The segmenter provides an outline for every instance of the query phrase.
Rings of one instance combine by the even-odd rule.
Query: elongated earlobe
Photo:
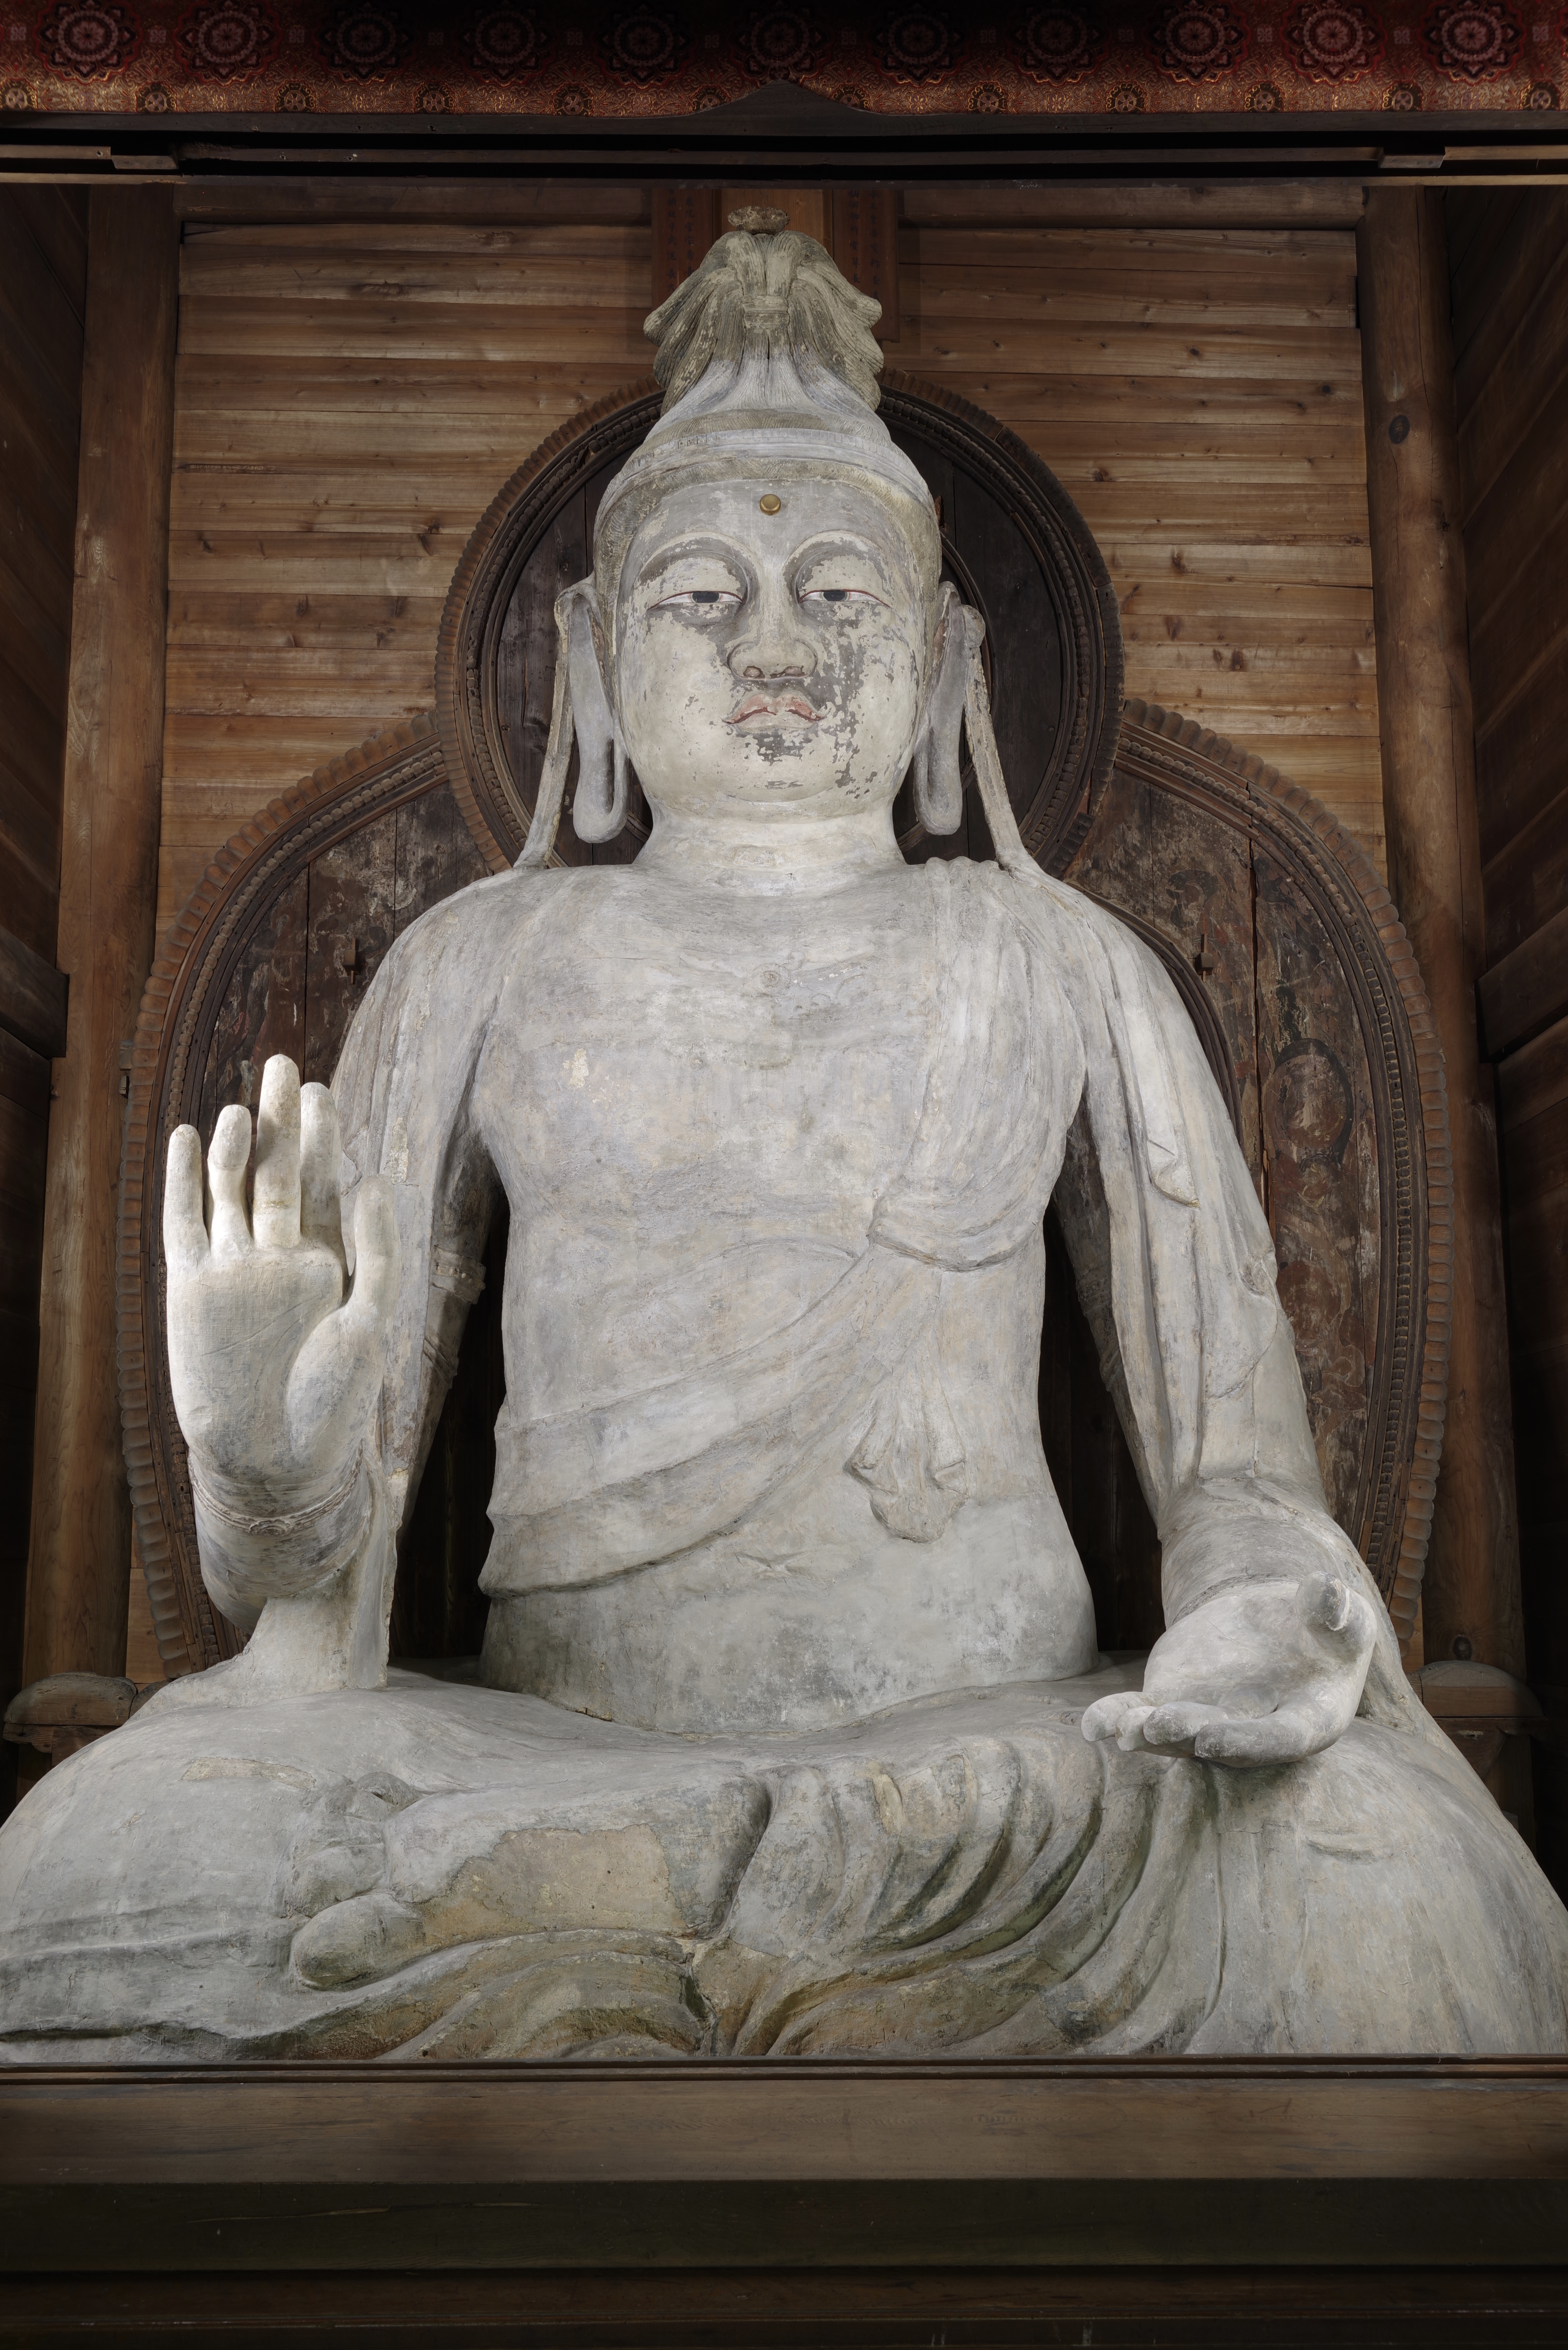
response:
[[[547,864],[554,849],[574,739],[579,748],[579,779],[573,809],[574,830],[584,842],[606,841],[618,834],[626,818],[630,768],[604,684],[602,642],[593,581],[589,577],[563,591],[555,607],[557,645],[551,729],[536,805],[518,868],[528,870]]]
[[[996,743],[981,654],[985,624],[972,608],[966,608],[965,721],[982,806],[999,865],[1006,871],[1021,873],[1039,882],[1041,870],[1023,843],[1015,814],[1011,804]]]
[[[928,834],[951,835],[962,819],[963,798],[961,752],[968,655],[967,614],[951,581],[943,584],[932,680],[921,732],[911,760],[917,815]]]
[[[573,718],[579,751],[579,777],[573,806],[573,824],[578,838],[587,843],[605,842],[618,834],[625,821],[628,792],[628,763],[604,685],[602,639],[591,582],[583,582],[573,592],[567,629],[568,667]]]

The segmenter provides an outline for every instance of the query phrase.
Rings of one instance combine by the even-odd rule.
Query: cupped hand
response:
[[[1091,1741],[1115,1738],[1123,1751],[1149,1751],[1244,1767],[1296,1762],[1330,1745],[1355,1717],[1377,1627],[1372,1606],[1349,1576],[1322,1566],[1294,1579],[1236,1583],[1200,1603],[1163,1635],[1148,1657],[1142,1692],[1122,1692],[1098,1700],[1083,1715],[1083,1734]]]
[[[169,1147],[163,1222],[168,1282],[169,1350],[176,1412],[198,1472],[263,1511],[298,1508],[338,1480],[364,1440],[382,1377],[387,1333],[398,1287],[400,1248],[389,1198],[379,1180],[363,1184],[355,1207],[355,1277],[348,1284],[338,1179],[341,1149],[337,1109],[326,1087],[301,1084],[294,1062],[279,1055],[265,1064],[257,1120],[252,1210],[247,1213],[245,1185],[252,1125],[246,1109],[229,1106],[219,1118],[205,1167],[211,1221],[204,1212],[202,1139],[191,1125],[176,1129]]]

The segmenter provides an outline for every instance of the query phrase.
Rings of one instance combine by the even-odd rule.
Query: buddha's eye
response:
[[[737,607],[742,598],[737,591],[704,588],[678,591],[659,598],[656,608],[689,609],[712,616]]]
[[[812,602],[833,606],[841,606],[854,602],[869,602],[881,605],[885,600],[869,590],[849,588],[814,588],[803,591],[800,599],[803,603]]]

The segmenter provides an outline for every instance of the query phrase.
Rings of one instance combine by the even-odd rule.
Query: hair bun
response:
[[[664,413],[701,381],[711,364],[740,366],[788,356],[796,369],[814,361],[875,411],[882,354],[871,330],[881,316],[881,306],[849,285],[818,240],[787,229],[786,214],[747,207],[730,217],[746,223],[718,240],[699,266],[647,320],[644,331],[656,345],[655,375],[664,390]]]

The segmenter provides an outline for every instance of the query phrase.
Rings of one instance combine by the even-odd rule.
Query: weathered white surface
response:
[[[860,368],[857,313],[820,333],[821,256],[795,281],[791,241],[737,238],[660,315],[685,394],[603,503],[592,579],[564,597],[556,728],[524,863],[415,924],[384,962],[348,1041],[332,1103],[269,1064],[249,1222],[244,1112],[224,1113],[202,1186],[196,1137],[175,1138],[168,1197],[171,1349],[209,1587],[233,1615],[262,1610],[250,1648],[48,1780],[0,1840],[12,2032],[188,2049],[535,2051],[650,2036],[678,2048],[1567,2047],[1568,1918],[1483,1792],[1408,1696],[1385,1611],[1324,1499],[1266,1224],[1194,1035],[1158,963],[1108,916],[1039,874],[1018,844],[983,702],[977,621],[940,587],[930,502],[861,398],[810,352]],[[439,1413],[498,1190],[512,1207],[485,1691],[381,1680],[394,1537]],[[1089,1595],[1045,1469],[1035,1409],[1046,1204],[1052,1191],[1163,1544],[1167,1629],[1143,1676],[1099,1678]],[[889,809],[912,758],[928,825],[954,822],[965,725],[999,862],[904,865]],[[575,728],[585,830],[615,830],[630,759],[656,813],[652,841],[633,867],[545,868]]]
[[[931,2053],[1401,2051],[1541,2054],[1564,2045],[1561,1919],[1527,1852],[1454,1749],[1359,1721],[1328,1752],[1284,1772],[1237,1772],[1083,1741],[1081,1710],[1123,1676],[963,1694],[802,1739],[671,1739],[586,1720],[532,1699],[391,1675],[389,1687],[240,1708],[196,1703],[144,1715],[50,1773],[0,1839],[0,1903],[49,1962],[29,1958],[14,1931],[0,1966],[0,2058],[91,2062],[275,2055]]]

